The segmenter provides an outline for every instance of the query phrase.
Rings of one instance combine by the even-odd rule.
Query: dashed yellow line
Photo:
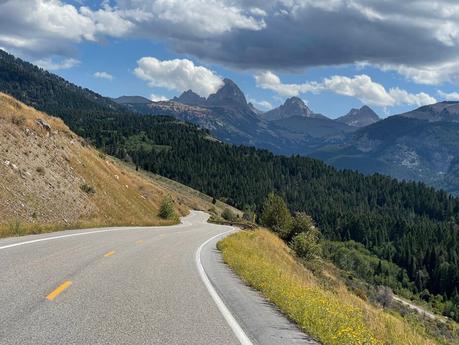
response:
[[[115,251],[111,251],[107,253],[103,256],[105,257],[109,257],[114,255],[115,253]]]
[[[52,292],[46,297],[49,301],[52,301],[64,291],[69,288],[72,284],[72,282],[70,281],[66,281],[62,284]]]

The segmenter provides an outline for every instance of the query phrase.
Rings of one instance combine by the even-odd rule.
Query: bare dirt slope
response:
[[[173,181],[139,172],[124,163],[103,154],[93,148],[71,131],[60,119],[49,116],[23,104],[7,95],[0,93],[0,237],[19,233],[41,232],[61,228],[114,225],[148,225],[166,223],[156,216],[162,199],[168,195],[172,197],[179,213],[186,214],[189,208],[207,210],[213,207],[218,211],[227,206],[219,202],[215,206],[211,202],[211,198]]]

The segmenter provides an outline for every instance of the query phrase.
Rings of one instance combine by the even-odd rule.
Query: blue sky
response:
[[[0,2],[0,47],[52,71],[77,84],[107,96],[138,95],[156,99],[171,98],[190,88],[205,96],[217,90],[223,77],[233,79],[245,93],[248,99],[265,110],[283,103],[287,97],[298,96],[307,102],[311,109],[332,117],[343,115],[351,108],[368,104],[381,116],[403,112],[425,104],[446,99],[459,101],[458,84],[459,78],[459,6],[450,0],[436,1],[411,1],[402,4],[394,0],[379,2],[368,0],[326,0],[319,2],[307,0],[208,0],[159,1],[153,0],[81,1],[38,0],[4,1]]]

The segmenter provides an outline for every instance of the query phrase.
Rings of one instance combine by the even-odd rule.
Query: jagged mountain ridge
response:
[[[380,118],[371,108],[364,104],[360,109],[354,108],[350,110],[347,114],[336,119],[336,121],[341,122],[353,127],[364,127],[372,124],[378,122]]]
[[[286,100],[284,104],[283,104],[278,107],[266,112],[261,117],[267,121],[274,121],[288,118],[296,116],[301,117],[315,117],[316,115],[309,108],[300,98],[296,97],[291,97]]]
[[[123,104],[143,114],[158,115],[167,115],[191,122],[210,130],[219,139],[236,144],[243,144],[268,149],[280,154],[306,154],[325,144],[331,144],[339,142],[344,138],[345,134],[354,130],[354,128],[330,119],[322,115],[312,112],[301,99],[294,97],[287,99],[285,103],[278,108],[264,114],[247,101],[245,95],[231,79],[225,79],[222,87],[206,99],[189,90],[169,101],[157,102],[151,102],[147,104]]]

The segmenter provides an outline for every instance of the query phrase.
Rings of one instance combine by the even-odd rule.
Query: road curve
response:
[[[207,214],[193,211],[180,225],[168,227],[140,227],[66,231],[57,233],[0,240],[0,345],[21,344],[91,344],[226,345],[252,344],[267,345],[296,344],[311,344],[298,330],[273,308],[264,302],[259,295],[243,285],[221,261],[214,245],[220,236],[232,228],[207,223]],[[247,313],[247,307],[256,313]],[[231,324],[231,316],[236,325]]]

